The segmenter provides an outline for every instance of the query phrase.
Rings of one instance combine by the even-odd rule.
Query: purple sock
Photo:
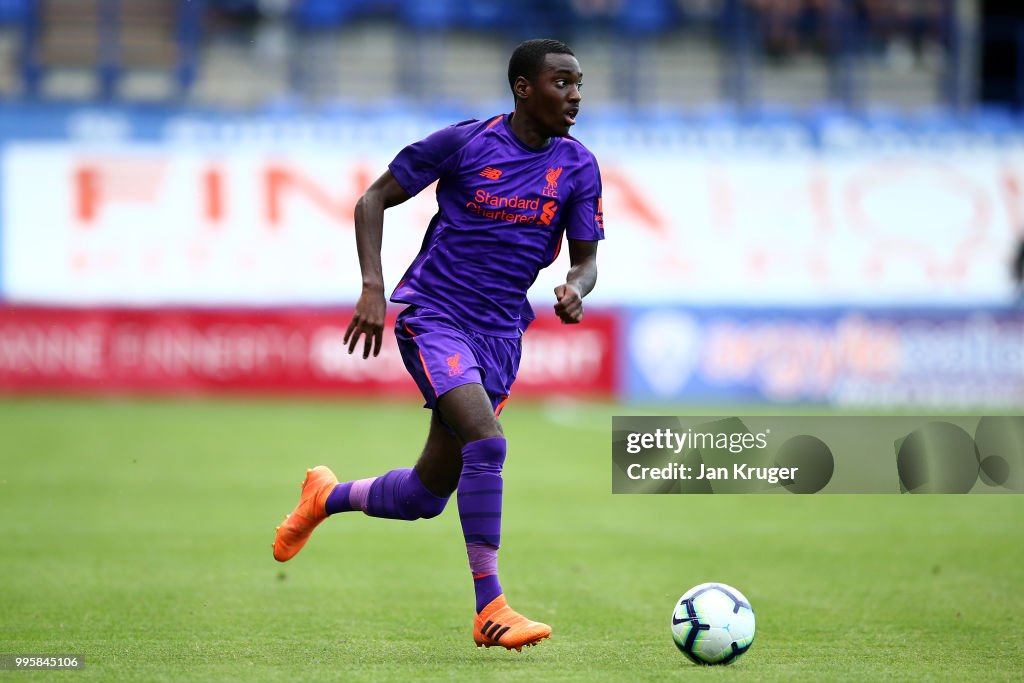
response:
[[[497,552],[500,542],[503,481],[501,475],[503,463],[506,455],[506,440],[500,436],[468,443],[462,448],[463,466],[458,487],[458,508],[473,577],[476,596],[476,609],[478,613],[489,603],[502,593],[497,574]]]
[[[497,547],[480,544],[467,544],[470,568],[473,576],[476,599],[476,612],[478,613],[495,598],[502,594],[502,590],[497,573]]]
[[[356,480],[337,484],[328,497],[325,504],[325,510],[328,515],[356,510],[365,511],[365,503],[370,487],[376,478],[366,478],[368,479]]]
[[[393,470],[372,480],[366,491],[365,498],[361,505],[362,510],[369,516],[393,519],[410,520],[435,517],[442,512],[449,498],[436,496],[425,487],[414,469],[405,468]],[[354,491],[359,482],[353,484]]]
[[[338,484],[329,495],[325,503],[327,515],[358,510],[370,516],[408,520],[436,517],[444,508],[448,499],[436,496],[426,489],[413,469],[400,469],[391,471],[380,477],[357,480]]]

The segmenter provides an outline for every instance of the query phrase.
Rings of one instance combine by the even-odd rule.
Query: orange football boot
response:
[[[318,466],[306,471],[306,477],[301,486],[300,501],[291,514],[287,516],[282,524],[276,528],[276,536],[272,547],[274,558],[280,562],[287,561],[296,555],[306,543],[315,527],[326,519],[325,505],[327,498],[339,481],[332,471],[325,466]]]
[[[492,600],[474,619],[474,639],[478,647],[483,646],[489,647],[500,646],[521,651],[523,646],[533,646],[543,639],[549,638],[552,630],[549,625],[531,621],[508,606],[505,596],[503,594]]]

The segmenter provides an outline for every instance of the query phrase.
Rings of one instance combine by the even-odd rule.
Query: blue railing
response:
[[[0,0],[0,21],[19,26],[21,41],[19,55],[24,94],[30,99],[38,98],[42,79],[48,67],[41,54],[45,19],[41,0]],[[96,7],[97,17],[96,28],[98,49],[94,63],[80,65],[84,68],[94,70],[98,83],[98,97],[106,101],[116,100],[118,84],[125,70],[121,52],[123,29],[120,14],[122,3],[134,0],[97,0]],[[186,92],[194,80],[198,67],[198,57],[206,0],[180,0],[175,15],[174,38],[178,48],[174,70],[180,93]]]
[[[623,49],[625,68],[616,70],[615,93],[627,104],[637,104],[641,97],[632,71],[639,69],[655,40],[672,32],[685,37],[688,30],[700,30],[715,37],[724,57],[720,80],[720,100],[744,108],[758,107],[757,75],[764,60],[785,57],[787,52],[816,51],[827,63],[827,90],[820,98],[847,108],[860,107],[868,96],[862,65],[880,41],[896,35],[918,40],[922,35],[942,49],[944,70],[936,80],[937,100],[958,111],[965,106],[964,37],[958,20],[956,0],[935,0],[936,13],[897,14],[894,3],[879,3],[888,14],[873,15],[864,0],[830,0],[796,5],[800,11],[788,12],[793,3],[775,5],[769,0],[627,0],[600,2],[552,0],[294,0],[282,18],[301,42],[304,32],[334,32],[370,17],[391,21],[410,33],[411,65],[425,71],[434,65],[415,56],[421,36],[439,36],[456,29],[485,32],[512,41],[543,33],[571,41],[586,31],[602,31]],[[200,71],[199,52],[205,19],[213,13],[230,24],[232,17],[259,20],[265,4],[254,0],[179,0],[175,35],[179,49],[175,72],[182,94],[188,91]],[[21,70],[25,94],[36,97],[46,66],[39,57],[43,0],[0,0],[0,24],[19,24],[22,33]],[[98,0],[101,51],[95,65],[100,97],[114,99],[124,68],[119,51],[122,29],[118,21],[120,3],[132,0]],[[1024,107],[1024,49],[1016,49],[1020,66],[1012,104]],[[1000,29],[1013,32],[1016,45],[1024,45],[1024,21]],[[403,80],[417,81],[417,74],[404,73]]]

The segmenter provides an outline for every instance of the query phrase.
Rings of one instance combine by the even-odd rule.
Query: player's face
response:
[[[565,54],[547,54],[544,65],[531,85],[531,94],[527,101],[527,109],[532,118],[539,124],[540,132],[549,137],[563,137],[569,134],[570,128],[575,124],[581,101],[582,75],[578,61],[574,56]]]

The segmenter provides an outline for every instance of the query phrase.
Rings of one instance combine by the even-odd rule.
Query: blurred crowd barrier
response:
[[[638,108],[693,106],[712,102],[751,107],[776,104],[803,106],[829,100],[850,108],[880,101],[902,106],[963,108],[972,99],[976,13],[973,0],[279,0],[0,0],[0,93],[23,98],[178,102],[231,108],[372,101],[473,103],[508,98],[502,76],[510,50],[522,38],[554,36],[576,46],[594,102]]]
[[[569,267],[564,252],[530,290],[540,321],[526,336],[521,396],[564,395],[650,401],[825,403],[856,405],[1020,406],[1024,397],[1024,321],[1010,274],[1024,224],[1024,130],[1012,116],[860,116],[825,111],[815,115],[742,117],[709,111],[701,115],[648,117],[594,116],[577,133],[602,162],[606,239],[600,248],[600,282],[588,301],[587,325],[559,326],[551,314],[552,292]],[[452,121],[386,111],[338,113],[330,116],[193,114],[150,108],[58,108],[28,106],[0,109],[0,388],[6,391],[267,391],[338,394],[409,395],[394,349],[367,363],[344,354],[340,338],[361,286],[351,221],[355,200],[403,146]],[[384,274],[393,285],[416,253],[435,205],[430,189],[386,215]]]

